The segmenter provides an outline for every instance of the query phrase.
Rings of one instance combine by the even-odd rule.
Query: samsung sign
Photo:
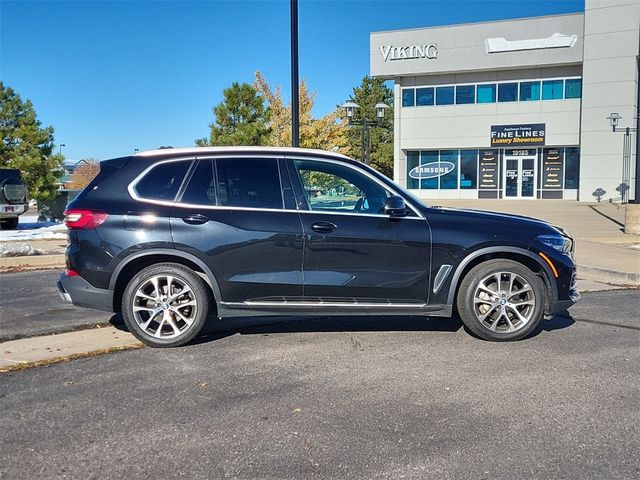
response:
[[[398,60],[423,59],[437,59],[438,51],[437,46],[434,42],[433,44],[403,46],[385,45],[379,46],[384,62]]]
[[[447,161],[441,161],[437,162],[433,162],[421,165],[414,168],[409,172],[409,176],[414,179],[426,179],[439,177],[447,174],[451,172],[455,169],[455,164]]]

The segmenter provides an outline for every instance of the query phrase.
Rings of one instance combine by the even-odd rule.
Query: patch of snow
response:
[[[640,250],[640,244],[634,244],[633,246],[632,244],[629,248],[633,249]]]
[[[24,215],[19,217],[19,223],[17,229],[13,230],[0,230],[0,241],[32,240],[51,239],[66,239],[67,235],[67,227],[62,223],[45,221],[39,222],[37,215]]]
[[[41,255],[44,253],[42,250],[34,248],[29,245],[21,243],[5,243],[0,245],[0,257],[9,257],[24,256]]]

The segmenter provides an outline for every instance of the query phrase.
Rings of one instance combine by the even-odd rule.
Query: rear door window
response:
[[[179,188],[191,163],[191,160],[184,160],[161,163],[155,166],[150,170],[135,184],[134,189],[137,195],[143,199],[172,202],[175,198]]]
[[[216,160],[218,204],[222,206],[276,209],[283,209],[283,200],[277,158],[224,158]]]

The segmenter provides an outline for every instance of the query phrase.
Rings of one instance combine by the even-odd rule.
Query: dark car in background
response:
[[[373,169],[346,156],[318,150],[259,147],[220,147],[216,148],[161,149],[101,162],[100,174],[67,206],[65,221],[69,229],[66,270],[57,284],[63,298],[80,306],[122,313],[129,331],[148,345],[163,347],[183,345],[199,334],[209,316],[223,318],[258,315],[396,315],[451,316],[457,312],[471,332],[485,340],[502,341],[524,339],[536,329],[543,317],[570,307],[579,296],[575,288],[574,242],[562,229],[531,218],[486,212],[428,206]]]
[[[29,208],[27,189],[22,179],[20,170],[16,169],[0,169],[0,229],[7,230],[12,230],[17,227],[19,220],[19,216],[26,212]]]

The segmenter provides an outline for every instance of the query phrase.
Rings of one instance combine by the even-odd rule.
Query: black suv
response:
[[[145,344],[162,347],[182,345],[197,336],[210,313],[220,318],[257,315],[364,315],[389,314],[451,316],[456,310],[469,330],[483,339],[499,341],[522,339],[534,331],[544,316],[570,307],[577,298],[572,239],[562,229],[526,217],[428,206],[373,169],[339,154],[315,150],[259,147],[215,148],[161,149],[101,162],[100,174],[68,205],[65,220],[68,227],[67,268],[57,283],[62,296],[76,305],[121,313],[130,331]]]

